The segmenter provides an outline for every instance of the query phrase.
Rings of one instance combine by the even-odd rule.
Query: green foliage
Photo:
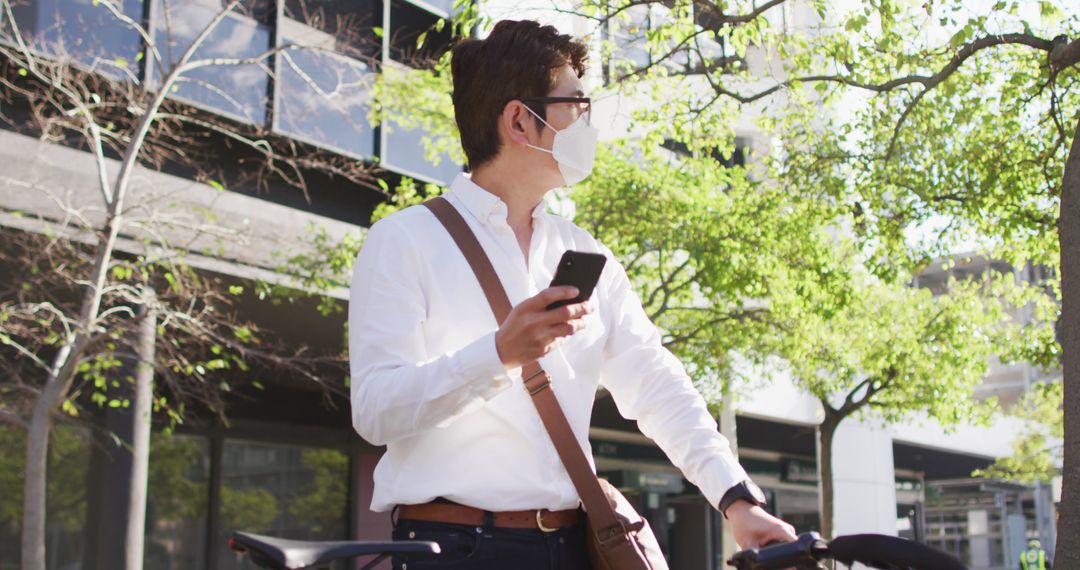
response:
[[[408,177],[404,177],[386,202],[379,204],[374,210],[371,221],[373,223],[395,212],[420,203],[433,197],[441,195],[446,189],[436,184],[427,183],[423,184],[421,193],[420,183]]]
[[[458,139],[451,98],[452,88],[449,51],[430,69],[418,69],[395,66],[385,66],[376,80],[372,93],[372,103],[369,113],[369,121],[386,129],[420,130],[426,134],[422,142],[426,159],[437,165],[445,156],[458,163],[464,163],[464,155]]]
[[[155,434],[151,441],[148,481],[149,517],[148,527],[158,523],[167,524],[186,519],[195,519],[205,516],[208,504],[207,483],[208,474],[202,462],[205,452],[198,440],[187,438]]]
[[[288,513],[298,525],[310,530],[311,535],[329,537],[340,531],[343,525],[342,512],[348,498],[348,457],[339,451],[328,449],[304,449],[301,460],[304,466],[312,471],[312,480],[305,493],[290,500],[288,507]]]
[[[271,491],[261,488],[252,488],[238,489],[222,484],[221,489],[221,519],[223,528],[249,530],[253,532],[265,532],[279,515],[280,510],[277,499]]]
[[[782,316],[776,310],[794,304],[827,317],[847,295],[846,269],[836,263],[832,241],[823,225],[828,213],[810,202],[798,203],[774,186],[753,182],[742,167],[727,167],[712,158],[675,157],[663,150],[644,150],[629,142],[600,149],[593,175],[569,194],[575,205],[575,222],[591,232],[620,259],[651,318],[664,330],[664,343],[686,363],[701,390],[717,396],[726,390],[737,371],[736,354],[761,362],[776,351]]]
[[[81,430],[60,424],[53,430],[49,453],[49,467],[50,475],[47,485],[47,524],[56,525],[70,532],[79,532],[83,527],[86,514],[86,480],[90,450],[89,435]],[[22,508],[25,455],[25,431],[21,429],[0,425],[0,525],[18,528],[22,520]]]
[[[999,459],[985,470],[975,471],[975,476],[997,479],[1012,480],[1027,484],[1039,481],[1048,482],[1060,473],[1063,449],[1061,442],[1064,438],[1063,382],[1049,382],[1036,385],[1008,412],[1014,416],[1027,421],[1027,429],[1013,441],[1014,455]]]
[[[884,421],[895,422],[921,412],[947,426],[963,421],[984,421],[987,408],[971,400],[973,390],[987,372],[989,359],[1007,342],[1012,325],[1006,306],[985,284],[974,280],[952,283],[947,293],[935,295],[928,290],[913,288],[903,283],[888,283],[868,274],[860,276],[848,303],[828,320],[815,321],[814,315],[802,314],[788,324],[782,351],[799,383],[824,402],[843,412],[854,413],[861,409],[838,402],[838,395],[869,410]]]
[[[919,3],[885,0],[842,7],[813,2],[819,21],[784,4],[756,14],[759,3],[737,0],[712,9],[709,3],[585,0],[578,12],[605,28],[599,55],[612,82],[605,87],[648,103],[634,106],[632,122],[644,148],[671,139],[700,154],[730,149],[735,127],[750,117],[778,151],[763,156],[760,179],[773,181],[794,205],[813,201],[843,241],[831,267],[846,267],[842,298],[833,298],[822,311],[783,290],[808,291],[770,279],[767,300],[782,355],[800,382],[827,405],[862,404],[875,408],[888,420],[923,409],[945,423],[985,417],[986,408],[967,402],[990,354],[1047,368],[1059,367],[1061,351],[1050,325],[1060,317],[1058,213],[1064,164],[1080,109],[1080,64],[1061,62],[1050,41],[1069,43],[1080,39],[1080,10],[1069,0],[1005,0],[976,7],[960,0]],[[978,290],[975,284],[959,283],[940,298],[906,287],[907,277],[958,251],[977,252],[1022,268],[1031,265],[1046,269],[1048,280],[1028,286],[1000,282]],[[1033,318],[1005,327],[1004,307],[1030,307]],[[818,296],[829,300],[833,287],[822,287]],[[1034,439],[1021,442],[1030,457]]]

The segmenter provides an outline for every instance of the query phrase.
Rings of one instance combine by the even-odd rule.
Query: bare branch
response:
[[[716,30],[718,24],[736,25],[745,24],[751,22],[769,10],[786,2],[786,0],[771,0],[765,3],[748,13],[739,15],[731,15],[723,13],[722,3],[708,0],[694,0],[694,5],[703,9],[709,14],[708,23],[710,24],[709,29]]]
[[[1053,40],[1050,50],[1049,59],[1052,69],[1059,71],[1080,64],[1080,38],[1069,41],[1067,37],[1060,37]]]
[[[825,82],[837,83],[878,93],[888,92],[903,86],[917,84],[928,90],[935,87],[950,76],[968,59],[983,50],[1000,45],[1024,45],[1051,53],[1056,43],[1025,33],[984,36],[961,46],[951,60],[937,72],[929,76],[915,74],[897,78],[881,83],[865,83],[840,75],[817,75],[796,77],[782,82],[756,93],[746,95],[726,89],[714,83],[714,90],[741,103],[750,103],[793,85],[802,83]],[[1080,52],[1080,46],[1076,47],[1080,39],[1071,43],[1065,48],[1059,48],[1059,62],[1066,62],[1072,65],[1077,63],[1075,52]]]
[[[768,309],[762,308],[756,308],[754,309],[744,309],[722,313],[713,318],[699,323],[694,329],[669,339],[664,342],[664,346],[669,348],[685,342],[691,341],[704,331],[725,322],[736,320],[752,320],[761,321],[761,316],[769,313]],[[670,310],[697,310],[697,308],[673,308]],[[713,312],[715,309],[704,309]]]
[[[158,72],[161,76],[165,76],[164,62],[157,47],[157,43],[144,27],[130,18],[114,5],[113,0],[99,0],[100,4],[105,6],[108,11],[116,18],[127,25],[138,33],[145,45],[149,47],[157,68]]]
[[[29,423],[20,415],[4,408],[0,407],[0,421],[25,429],[29,429]]]
[[[46,363],[30,350],[22,344],[18,342],[5,332],[0,331],[0,344],[6,345],[11,347],[17,352],[30,360],[39,368],[48,372],[50,366]]]

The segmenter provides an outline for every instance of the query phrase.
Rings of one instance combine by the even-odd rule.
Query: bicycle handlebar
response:
[[[800,570],[820,570],[824,568],[819,561],[829,558],[848,565],[858,562],[870,567],[888,570],[968,570],[965,566],[953,556],[919,543],[892,536],[869,534],[841,536],[830,542],[825,541],[815,532],[801,534],[797,541],[738,552],[726,563],[740,570],[778,570],[788,568]]]

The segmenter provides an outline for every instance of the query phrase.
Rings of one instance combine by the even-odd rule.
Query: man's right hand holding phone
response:
[[[500,359],[507,369],[517,368],[536,360],[550,352],[558,339],[570,336],[584,327],[583,317],[593,311],[588,301],[562,306],[547,311],[546,307],[555,302],[575,298],[579,292],[575,286],[554,286],[544,290],[514,307],[497,332],[495,338],[496,346]]]

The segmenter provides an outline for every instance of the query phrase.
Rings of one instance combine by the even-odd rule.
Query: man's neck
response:
[[[521,171],[503,164],[493,163],[480,166],[472,172],[471,179],[477,186],[497,196],[507,205],[508,212],[507,223],[517,232],[531,230],[533,212],[550,189],[538,185],[527,176],[523,176]]]

